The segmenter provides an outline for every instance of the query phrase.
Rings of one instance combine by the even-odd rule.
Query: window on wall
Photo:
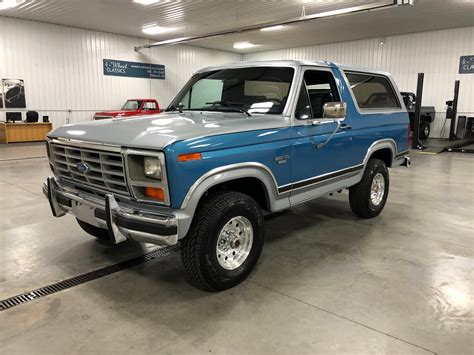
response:
[[[307,70],[304,75],[304,80],[297,105],[297,118],[301,119],[314,118],[322,118],[324,115],[324,105],[329,102],[341,101],[334,78],[330,71]]]
[[[399,108],[401,107],[393,88],[389,81],[386,77],[359,73],[346,73],[347,78],[351,87],[351,89],[360,109],[376,109]]]

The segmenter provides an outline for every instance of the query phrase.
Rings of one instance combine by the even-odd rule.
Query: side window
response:
[[[304,80],[297,106],[297,111],[303,109],[307,104],[311,108],[310,113],[307,113],[308,117],[302,117],[307,115],[299,114],[295,116],[300,119],[311,118],[323,118],[323,113],[324,104],[331,102],[340,101],[338,90],[332,73],[328,71],[307,70],[304,75]]]
[[[308,94],[304,81],[301,87],[299,96],[295,112],[295,117],[302,120],[311,118],[312,116],[312,112]]]
[[[346,73],[350,86],[358,105],[362,109],[376,109],[399,108],[401,107],[396,95],[389,81],[386,77],[369,74],[353,73]]]
[[[148,101],[146,102],[145,102],[144,106],[144,110],[156,110],[156,103],[154,102]]]

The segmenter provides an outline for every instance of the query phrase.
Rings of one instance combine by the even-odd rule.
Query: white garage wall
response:
[[[387,37],[383,46],[379,43],[381,39],[372,39],[270,51],[254,53],[244,55],[244,60],[285,59],[326,60],[353,65],[380,69],[392,73],[401,91],[416,91],[417,73],[425,72],[424,84],[423,105],[436,107],[437,113],[434,126],[432,128],[433,136],[439,136],[445,120],[445,101],[453,98],[454,80],[461,80],[458,114],[463,115],[474,116],[474,74],[458,75],[459,60],[461,55],[474,55],[474,27],[461,28]],[[449,120],[444,130],[444,137],[449,133]]]
[[[186,81],[194,70],[206,66],[240,61],[243,57],[239,54],[187,46],[170,46],[144,50],[137,54],[132,48],[143,43],[143,39],[36,22],[0,17],[0,78],[24,79],[28,109],[40,111],[40,115],[48,115],[55,126],[90,119],[94,111],[117,108],[129,97],[155,97],[164,108]],[[474,27],[463,28],[387,37],[385,45],[381,46],[378,39],[373,39],[246,54],[242,60],[285,59],[330,60],[343,63],[386,70],[393,74],[401,90],[416,91],[417,72],[425,72],[425,81],[423,105],[435,105],[438,112],[433,129],[434,136],[439,135],[444,122],[445,112],[445,101],[452,98],[455,79],[462,80],[458,113],[474,117],[474,74],[458,75],[459,56],[474,54]],[[102,58],[158,63],[166,65],[166,80],[157,80],[104,76],[102,72]],[[5,119],[5,109],[0,110],[0,121]],[[444,130],[444,137],[449,132],[448,123]]]
[[[233,53],[188,46],[170,46],[144,50],[140,53],[134,52],[134,47],[144,43],[143,39],[30,21],[0,17],[0,78],[24,79],[27,104],[27,109],[39,111],[40,115],[49,115],[54,126],[91,119],[94,111],[119,108],[127,98],[146,97],[157,98],[161,106],[165,107],[196,69],[207,66],[240,61],[242,55]],[[166,68],[166,80],[159,80],[103,76],[103,58],[164,64]],[[5,119],[5,108],[0,113],[0,121]]]

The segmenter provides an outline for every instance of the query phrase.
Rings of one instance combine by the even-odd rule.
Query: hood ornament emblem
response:
[[[76,166],[77,170],[81,173],[85,174],[86,173],[90,170],[90,168],[86,163],[81,161],[82,162],[77,163]]]

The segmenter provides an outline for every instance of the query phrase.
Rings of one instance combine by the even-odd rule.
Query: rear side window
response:
[[[360,109],[387,109],[389,108],[396,109],[401,107],[393,88],[389,81],[386,77],[371,74],[353,73],[346,73],[347,78],[351,87],[351,89]]]
[[[156,104],[155,102],[147,101],[146,103],[145,101],[144,109],[147,110],[156,110],[157,108],[156,109]]]

